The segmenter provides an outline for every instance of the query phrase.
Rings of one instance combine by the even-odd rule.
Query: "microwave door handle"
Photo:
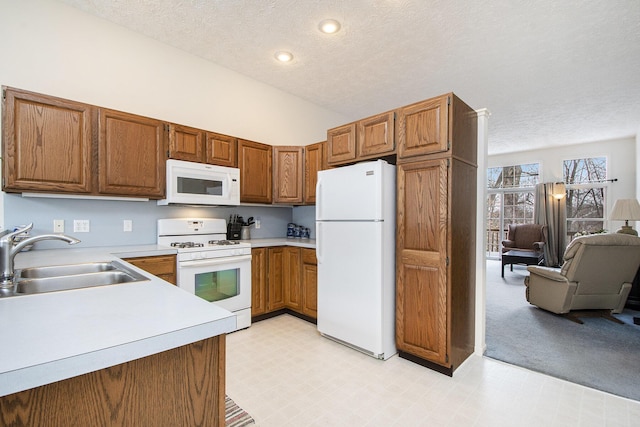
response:
[[[227,264],[244,261],[251,261],[251,255],[244,255],[242,256],[235,256],[222,258],[206,259],[202,260],[186,261],[178,262],[178,268],[189,267],[202,267],[220,265]]]

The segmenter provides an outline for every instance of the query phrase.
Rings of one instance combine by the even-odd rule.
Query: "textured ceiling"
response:
[[[356,120],[452,90],[474,108],[488,108],[491,113],[489,124],[489,154],[632,136],[640,131],[640,0],[548,0],[526,1],[500,0],[308,0],[60,0],[65,3],[211,61]],[[342,23],[342,31],[330,37],[317,31],[319,21],[333,17]],[[282,49],[292,51],[295,60],[287,64],[276,63],[273,53]]]

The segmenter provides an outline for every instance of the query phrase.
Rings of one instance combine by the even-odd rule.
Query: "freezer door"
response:
[[[316,220],[370,220],[383,218],[382,201],[383,196],[382,185],[383,173],[388,173],[388,169],[383,167],[388,165],[381,161],[359,163],[354,165],[326,170],[318,172],[318,177],[316,189]]]
[[[317,235],[318,277],[318,316],[317,325],[320,332],[375,354],[381,354],[385,352],[382,340],[383,305],[382,242],[382,222],[318,222],[316,230]]]

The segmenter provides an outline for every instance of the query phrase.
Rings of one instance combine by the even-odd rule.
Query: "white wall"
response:
[[[350,120],[340,115],[179,50],[52,0],[0,0],[0,37],[3,59],[0,63],[0,84],[7,85],[196,127],[275,145],[305,145],[326,139],[326,129]],[[274,64],[274,73],[278,72],[278,64]]]
[[[352,120],[234,72],[53,0],[0,0],[0,46],[2,53],[0,64],[0,84],[222,133],[274,145],[305,145],[326,139],[326,130]],[[109,240],[109,245],[156,241],[154,227],[134,227],[134,233],[122,234],[121,219],[128,216],[148,216],[152,225],[154,218],[179,216],[179,212],[156,207],[153,201],[150,206],[121,202],[106,202],[107,211],[95,208],[102,203],[88,201],[74,202],[38,200],[38,214],[32,211],[34,202],[22,200],[19,196],[0,194],[0,229],[30,222],[35,217],[34,233],[52,232],[52,219],[89,219],[96,227],[84,241]],[[291,210],[273,210],[277,232],[286,231],[281,225],[291,221]],[[208,216],[225,216],[227,212],[209,212]],[[278,72],[279,64],[274,64],[274,73]],[[123,213],[114,218],[113,211]],[[121,230],[117,236],[112,230]]]
[[[540,163],[541,170],[540,182],[551,182],[562,181],[563,175],[562,168],[564,160],[592,157],[607,157],[608,179],[619,179],[613,183],[606,183],[608,200],[607,215],[611,210],[615,201],[621,198],[636,198],[637,191],[636,187],[638,158],[636,152],[636,137],[628,138],[556,147],[545,149],[518,152],[499,155],[489,155],[487,167],[497,167],[528,163]],[[605,222],[605,230],[616,231],[624,223],[619,221]]]

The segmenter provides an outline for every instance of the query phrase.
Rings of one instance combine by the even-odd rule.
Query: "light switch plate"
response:
[[[64,233],[64,220],[58,219],[57,220],[53,220],[53,232],[56,233]]]
[[[123,220],[123,231],[126,232],[131,232],[132,230],[132,220]]]

